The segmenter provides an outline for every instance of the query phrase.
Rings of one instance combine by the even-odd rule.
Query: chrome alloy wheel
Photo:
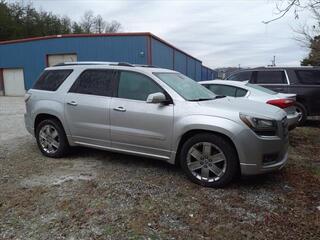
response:
[[[219,180],[223,176],[226,171],[227,162],[225,156],[220,148],[214,144],[209,142],[199,142],[191,147],[188,152],[187,157],[187,165],[191,173],[197,178],[202,181],[210,182],[214,182]]]
[[[54,126],[47,124],[48,125],[44,125],[40,130],[39,135],[39,141],[42,148],[45,152],[50,154],[54,153],[59,149],[60,143],[59,138],[59,134],[57,130],[56,130]]]

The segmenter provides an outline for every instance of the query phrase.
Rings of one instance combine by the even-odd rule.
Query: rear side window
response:
[[[256,82],[256,83],[261,84],[285,84],[287,83],[284,71],[257,71]]]
[[[38,80],[33,87],[33,89],[36,89],[50,91],[56,91],[65,80],[71,73],[74,70],[47,70],[43,72]]]
[[[230,76],[227,78],[228,80],[239,81],[249,81],[251,78],[252,72],[250,71],[246,71],[244,72],[240,72]]]
[[[82,72],[69,91],[70,92],[90,95],[107,96],[111,96],[112,92],[112,81],[116,73],[112,70],[87,70],[83,72]]]
[[[236,93],[236,97],[243,97],[247,94],[247,90],[241,88],[237,88]]]
[[[153,80],[146,76],[138,73],[126,71],[122,71],[120,76],[118,88],[118,97],[121,98],[136,100],[146,101],[149,94],[155,93],[158,92],[163,92],[163,91]]]
[[[236,95],[236,87],[228,86],[224,85],[212,84],[210,85],[208,85],[207,88],[217,95],[224,96],[228,96],[235,97]]]
[[[319,85],[320,85],[320,71],[318,70],[297,70],[295,71],[296,73],[300,83],[302,84]]]

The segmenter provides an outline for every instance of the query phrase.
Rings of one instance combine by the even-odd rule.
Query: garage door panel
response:
[[[60,63],[67,62],[73,62],[77,61],[77,55],[75,54],[57,54],[55,55],[48,55],[48,64],[49,66],[53,66]]]
[[[23,69],[3,69],[3,75],[4,87],[4,91],[6,96],[23,96],[25,93],[26,92],[25,88],[24,79]]]

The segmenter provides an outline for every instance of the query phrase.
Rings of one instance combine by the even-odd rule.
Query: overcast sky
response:
[[[126,1],[102,0],[35,0],[31,1],[35,7],[61,15],[66,15],[75,20],[80,20],[85,10],[93,10],[95,14],[99,14],[106,20],[116,20],[122,23],[122,32],[151,32],[203,61],[203,64],[213,68],[225,66],[248,66],[252,67],[270,64],[274,54],[278,65],[298,65],[303,57],[307,55],[307,49],[303,48],[294,40],[295,34],[292,29],[310,20],[310,13],[306,12],[302,13],[299,20],[295,20],[292,13],[277,21],[266,25],[261,22],[265,20],[269,20],[275,17],[275,1],[271,0],[162,0],[155,1],[151,0],[130,0]]]

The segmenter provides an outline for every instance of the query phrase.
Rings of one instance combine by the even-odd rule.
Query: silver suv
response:
[[[175,71],[147,66],[140,66],[123,63],[91,62],[79,62],[77,63],[66,63],[47,68],[26,95],[26,105],[25,124],[29,132],[35,136],[40,150],[45,156],[57,158],[65,155],[69,147],[78,145],[160,159],[173,164],[179,163],[186,174],[193,182],[210,187],[221,187],[227,184],[239,173],[245,175],[260,174],[281,169],[287,161],[288,131],[286,115],[284,111],[274,106],[242,99],[234,99],[216,96],[209,90],[187,77]]]

